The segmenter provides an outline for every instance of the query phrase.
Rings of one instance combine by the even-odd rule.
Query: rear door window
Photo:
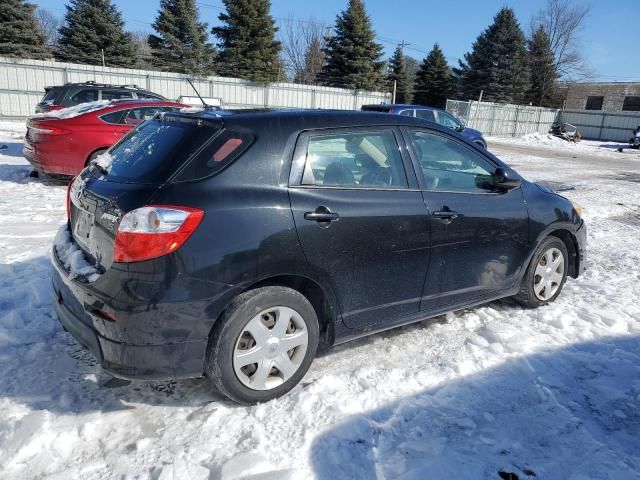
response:
[[[357,187],[398,188],[408,188],[407,180],[399,147],[394,134],[391,130],[372,132],[348,132],[331,135],[321,135],[309,137],[306,162],[302,183],[306,185],[327,186],[349,188]]]
[[[133,97],[132,92],[123,90],[102,90],[101,95],[101,99],[104,100],[132,99]]]
[[[171,121],[167,120],[163,121],[155,120],[143,123],[128,134],[109,151],[111,159],[105,177],[107,181],[134,183],[148,183],[152,184],[164,182],[174,173],[193,155],[203,148],[220,129],[219,125],[213,122],[205,122],[183,121],[176,119]]]
[[[416,115],[417,117],[428,121],[435,122],[435,116],[433,111],[431,110],[419,109],[417,110],[416,111]]]
[[[98,90],[94,88],[86,88],[88,89],[83,89],[73,94],[69,99],[69,106],[76,105],[82,103],[97,101],[98,99]]]

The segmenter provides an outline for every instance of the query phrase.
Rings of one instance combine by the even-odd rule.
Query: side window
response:
[[[443,136],[418,130],[410,130],[409,134],[411,143],[416,154],[427,188],[431,190],[453,191],[473,193],[493,191],[493,174],[495,167],[487,160],[461,143]]]
[[[77,92],[70,97],[71,105],[74,105],[82,103],[97,101],[98,99],[98,89],[84,89]]]
[[[438,112],[438,117],[439,121],[438,123],[443,126],[453,129],[457,128],[460,124],[459,122],[450,115],[446,113],[442,112]]]
[[[417,117],[428,121],[435,122],[435,116],[433,111],[431,110],[422,110],[418,109],[417,111],[416,109],[416,115]]]
[[[392,131],[378,131],[376,132],[358,132],[313,136],[309,138],[307,152],[303,184],[311,185],[357,187],[386,187],[407,188],[408,184],[398,144]]]
[[[414,110],[410,109],[406,110],[401,110],[399,114],[401,115],[413,117],[414,115]]]
[[[220,133],[188,163],[178,175],[175,181],[184,181],[200,179],[214,174],[235,160],[250,146],[254,139],[253,135],[248,133],[229,130],[225,130]]]
[[[142,91],[137,91],[136,94],[138,99],[147,99],[162,100],[162,97],[159,96],[148,92]]]
[[[130,91],[116,90],[103,90],[101,94],[102,95],[101,99],[104,100],[130,99],[134,97]]]
[[[124,120],[123,118],[127,112],[128,111],[115,111],[117,112],[113,112],[100,116],[101,120],[107,123],[112,124],[124,124]]]
[[[170,110],[166,107],[141,107],[129,110],[129,111],[125,119],[124,123],[128,125],[137,125],[143,122],[143,121],[153,119],[156,113],[167,111]]]

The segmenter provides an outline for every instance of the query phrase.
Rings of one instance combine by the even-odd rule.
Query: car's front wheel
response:
[[[563,241],[555,237],[547,237],[540,245],[536,251],[528,267],[522,282],[520,292],[514,297],[518,302],[527,307],[537,307],[554,301],[559,295],[565,283],[568,269],[568,254],[567,249]]]
[[[318,321],[314,308],[303,295],[292,289],[279,286],[270,286],[255,289],[239,295],[225,311],[214,327],[208,348],[205,370],[207,376],[221,393],[242,404],[251,404],[267,401],[285,394],[299,382],[307,371],[316,353],[319,335]]]

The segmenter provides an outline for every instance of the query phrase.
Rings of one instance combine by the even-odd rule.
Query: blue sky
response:
[[[459,0],[455,1],[413,0],[365,0],[379,42],[383,44],[388,55],[399,41],[404,40],[411,44],[405,52],[420,60],[435,42],[439,43],[450,63],[454,64],[468,51],[478,34],[490,24],[495,13],[504,5],[514,8],[523,28],[527,29],[531,17],[544,5],[544,0]],[[593,0],[591,14],[586,23],[582,36],[583,53],[597,76],[593,80],[614,81],[640,81],[640,62],[637,58],[640,41],[637,3],[632,0]],[[311,17],[323,23],[333,24],[336,14],[345,7],[347,0],[272,0],[272,14],[277,18],[285,18],[294,15],[301,18]],[[151,30],[151,25],[157,13],[159,0],[114,0],[123,14],[129,30]],[[211,26],[218,23],[217,17],[223,7],[220,0],[197,0],[202,19]],[[60,16],[64,15],[64,0],[31,0],[36,4],[45,8]]]

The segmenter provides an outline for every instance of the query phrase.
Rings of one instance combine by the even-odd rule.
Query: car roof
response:
[[[411,104],[368,104],[361,107],[366,108],[389,108],[398,109],[402,108],[409,109],[415,109],[437,111],[442,111],[444,110],[433,107]]]
[[[265,125],[278,125],[283,130],[287,130],[291,132],[312,129],[349,127],[384,126],[397,126],[406,125],[425,126],[432,129],[441,130],[439,126],[426,120],[412,117],[397,115],[390,115],[382,112],[343,110],[311,110],[297,109],[275,110],[264,109],[247,111],[237,110],[233,111],[219,110],[205,110],[197,112],[188,112],[172,113],[171,116],[195,116],[216,121],[221,121],[227,125],[245,126],[249,128],[261,129]]]
[[[138,86],[134,84],[125,84],[117,85],[113,84],[99,83],[92,81],[87,81],[85,82],[81,82],[73,83],[69,82],[62,85],[58,85],[46,86],[45,89],[61,88],[76,87],[85,87],[104,88],[123,89],[127,90],[146,91],[145,89]]]

